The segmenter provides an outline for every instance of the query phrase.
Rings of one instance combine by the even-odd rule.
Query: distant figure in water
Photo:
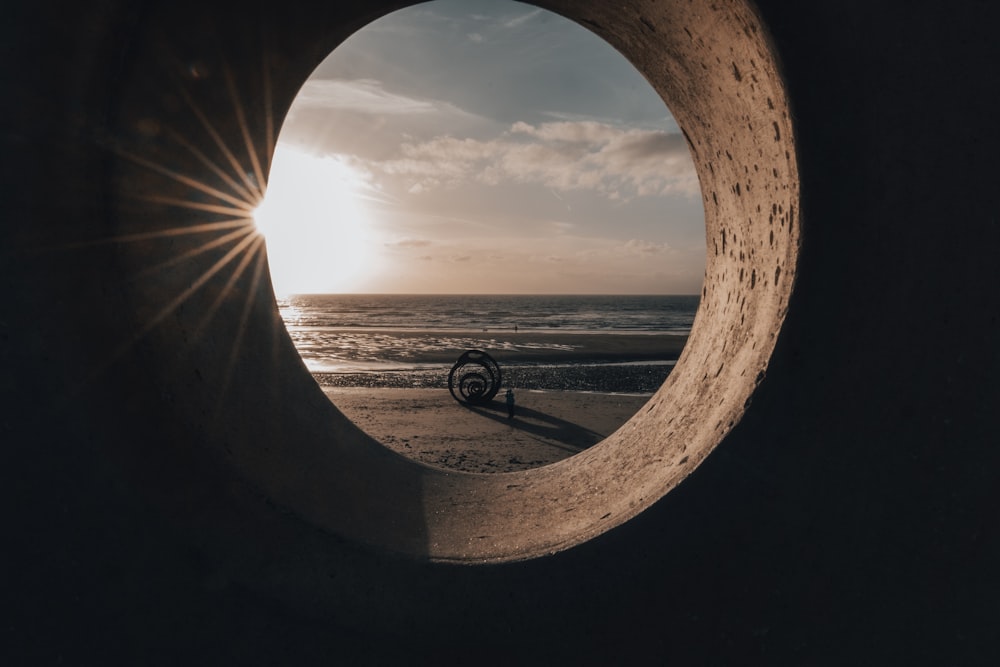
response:
[[[515,399],[513,389],[508,388],[505,395],[508,414],[508,419],[513,418],[514,414]]]
[[[518,332],[518,324],[517,326],[515,323],[514,328],[515,333]]]

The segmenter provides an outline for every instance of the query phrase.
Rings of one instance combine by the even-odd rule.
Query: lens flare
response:
[[[317,157],[279,144],[273,158],[266,195],[253,214],[257,228],[266,238],[268,259],[274,290],[280,296],[297,293],[334,293],[355,290],[371,272],[375,239],[371,213],[365,203],[363,192],[368,186],[358,172],[345,162],[333,156]]]

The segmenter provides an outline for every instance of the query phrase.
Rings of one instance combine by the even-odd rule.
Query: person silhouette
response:
[[[506,403],[508,414],[508,419],[514,418],[514,413],[515,399],[513,390],[510,388],[508,388],[505,395]]]

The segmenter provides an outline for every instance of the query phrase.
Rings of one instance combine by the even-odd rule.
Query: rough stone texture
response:
[[[690,1],[543,2],[593,30],[626,54],[666,98],[691,142],[705,197],[709,253],[704,304],[685,355],[647,413],[586,454],[537,471],[483,478],[423,472],[373,443],[339,414],[310,380],[276,317],[259,248],[252,239],[216,273],[236,237],[196,255],[198,245],[240,230],[232,226],[174,237],[151,232],[237,218],[184,176],[229,193],[261,179],[273,133],[302,79],[339,41],[371,19],[404,3],[152,3],[109,1],[8,9],[3,29],[5,191],[0,272],[10,291],[1,321],[6,540],[4,649],[19,663],[207,662],[468,661],[469,651],[531,661],[734,663],[772,664],[917,663],[991,664],[996,661],[998,452],[995,430],[1000,328],[993,253],[1000,238],[992,192],[997,134],[990,104],[1000,48],[990,32],[1000,11],[984,2],[848,2],[835,5]],[[248,177],[235,182],[224,145]]]

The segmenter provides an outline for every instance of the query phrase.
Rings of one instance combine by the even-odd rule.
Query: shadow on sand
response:
[[[514,418],[508,418],[506,404],[502,401],[495,399],[486,404],[478,405],[462,404],[467,409],[481,416],[518,429],[526,433],[532,438],[549,445],[571,452],[576,453],[588,448],[607,436],[579,425],[530,408],[517,406]]]

